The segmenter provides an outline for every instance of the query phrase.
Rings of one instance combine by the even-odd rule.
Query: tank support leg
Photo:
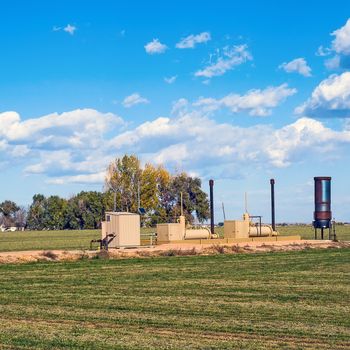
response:
[[[321,238],[323,241],[324,237],[324,230],[322,226],[321,231]]]

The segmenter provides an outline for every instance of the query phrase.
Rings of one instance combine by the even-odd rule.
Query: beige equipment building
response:
[[[105,212],[105,221],[102,222],[102,239],[106,238],[107,235],[115,235],[108,245],[110,248],[131,247],[136,247],[141,245],[140,236],[140,215],[134,213],[124,212]]]
[[[264,224],[254,224],[251,220],[251,218],[246,211],[243,215],[243,220],[224,220],[224,238],[235,239],[239,239],[243,238],[244,239],[254,237],[270,237],[279,235],[277,231],[273,231],[272,226]]]
[[[201,228],[186,228],[185,216],[181,215],[177,223],[171,223],[157,224],[157,243],[159,244],[177,241],[189,240],[194,239],[211,239],[211,234],[209,229],[200,227]]]

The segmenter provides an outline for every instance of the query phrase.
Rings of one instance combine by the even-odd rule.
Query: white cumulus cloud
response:
[[[149,103],[149,100],[143,97],[138,93],[134,93],[130,95],[126,97],[125,97],[122,103],[125,108],[129,108],[136,105],[141,104],[145,104]]]
[[[211,174],[229,177],[242,176],[246,173],[258,169],[268,169],[306,162],[314,158],[315,154],[322,154],[324,159],[341,156],[343,152],[348,153],[350,146],[350,127],[338,131],[328,128],[321,122],[311,118],[303,117],[290,124],[276,128],[271,125],[261,124],[247,127],[216,121],[200,104],[196,105],[190,104],[185,98],[175,102],[172,117],[164,116],[155,118],[135,126],[125,124],[121,118],[111,113],[104,113],[94,110],[85,109],[66,112],[60,114],[54,113],[41,117],[22,120],[17,112],[5,112],[0,114],[0,151],[1,163],[7,162],[8,166],[19,165],[27,176],[43,175],[48,184],[66,184],[70,183],[103,184],[105,170],[110,161],[125,154],[137,154],[143,162],[162,163],[170,169],[182,169],[201,176]],[[225,107],[249,111],[261,108],[269,110],[289,94],[287,86],[246,93],[253,100],[238,99],[238,105],[224,98],[214,102]],[[322,93],[331,101],[337,95],[326,90]],[[278,99],[273,89],[280,91]],[[270,101],[262,104],[263,99]]]
[[[39,117],[23,120],[18,113],[9,111],[0,114],[0,159],[9,166],[14,162],[23,164],[23,173],[28,174],[44,174],[50,178],[64,176],[91,174],[102,171],[110,159],[110,155],[106,147],[106,138],[109,133],[124,129],[125,123],[121,118],[111,113],[104,113],[91,109],[80,109],[59,114],[54,113]]]
[[[220,99],[208,98],[201,98],[193,104],[203,108],[207,111],[213,111],[225,107],[229,109],[234,113],[246,111],[253,116],[266,116],[271,114],[271,109],[275,107],[285,100],[286,98],[295,94],[297,90],[293,88],[289,88],[287,84],[283,84],[276,87],[268,87],[262,90],[258,89],[251,90],[243,95],[232,93]]]
[[[167,50],[167,46],[159,41],[159,39],[153,39],[152,41],[148,43],[144,46],[145,50],[148,54],[159,54],[163,53]]]
[[[202,32],[202,33],[195,35],[192,34],[182,39],[181,40],[181,41],[176,44],[176,48],[181,49],[194,48],[197,44],[204,43],[205,43],[211,40],[211,34],[208,32]]]
[[[0,113],[0,137],[6,138],[7,140],[19,142],[25,140],[30,140],[32,144],[39,145],[45,144],[53,147],[63,142],[76,147],[86,147],[87,143],[91,146],[94,142],[92,136],[100,135],[107,131],[111,123],[122,124],[123,122],[121,118],[111,113],[101,113],[92,109],[79,109],[69,112],[65,112],[61,114],[55,113],[36,118],[28,119],[22,121],[20,115],[15,112],[8,112]]]
[[[348,19],[345,25],[342,27],[334,31],[331,35],[335,37],[333,41],[332,42],[332,47],[335,52],[347,55],[350,54],[350,19]]]
[[[152,121],[144,123],[134,129],[121,134],[112,140],[110,147],[118,147],[120,151],[126,149],[130,152],[138,152],[145,161],[151,161],[164,164],[171,167],[181,168],[201,174],[205,171],[213,171],[219,167],[231,168],[230,167],[245,169],[251,167],[286,167],[293,163],[303,162],[313,155],[321,153],[334,155],[334,149],[344,146],[349,148],[350,142],[350,130],[335,131],[326,127],[320,122],[310,118],[300,118],[296,122],[276,129],[269,125],[257,125],[249,127],[242,127],[225,123],[219,123],[197,110],[193,110],[174,118],[158,118]]]
[[[330,47],[325,48],[321,45],[317,50],[316,55],[321,56],[329,56],[333,54],[333,57],[326,59],[324,63],[327,69],[334,70],[339,68],[346,69],[350,69],[350,19],[348,19],[344,26],[332,32],[331,34],[334,38],[331,43]]]
[[[97,173],[91,174],[82,174],[71,176],[64,176],[57,178],[56,178],[49,179],[45,182],[49,184],[62,185],[69,183],[88,184],[101,184],[104,182],[106,171],[102,171]]]
[[[305,115],[311,117],[319,118],[326,117],[335,117],[350,118],[350,72],[345,72],[339,75],[333,74],[321,82],[314,90],[310,98],[302,105],[296,108],[296,113]]]
[[[297,58],[289,62],[285,62],[280,65],[279,68],[284,70],[284,71],[288,73],[295,72],[300,74],[306,77],[310,77],[311,75],[311,69],[304,58]]]
[[[124,154],[137,154],[143,162],[149,161],[163,164],[171,168],[183,169],[191,173],[202,175],[224,170],[225,175],[234,177],[257,168],[286,167],[294,163],[304,162],[321,153],[325,156],[333,157],[350,148],[350,129],[338,131],[332,130],[319,121],[303,117],[292,123],[276,129],[270,125],[259,125],[244,127],[216,121],[200,108],[191,106],[182,98],[173,117],[159,117],[126,130],[122,127],[112,129],[114,124],[120,124],[119,118],[111,114],[85,110],[66,112],[59,115],[54,114],[22,121],[16,112],[8,112],[0,114],[0,121],[8,127],[12,125],[25,123],[34,133],[32,137],[26,139],[26,134],[20,132],[13,141],[14,136],[8,137],[4,132],[0,137],[0,150],[2,157],[8,153],[12,163],[15,155],[23,158],[23,172],[28,175],[43,174],[46,178],[46,182],[51,184],[86,183],[102,184],[106,167],[111,160]],[[87,134],[82,146],[78,148],[67,141],[79,131]],[[48,143],[40,144],[35,140],[46,136],[46,142],[50,142],[58,137],[63,139],[53,148]],[[93,119],[98,119],[98,123],[105,121],[105,125],[96,132]],[[80,122],[68,123],[67,115]],[[62,126],[56,127],[59,117],[62,116]],[[89,142],[89,138],[95,138],[98,142]],[[84,111],[87,117],[83,119]],[[30,151],[30,157],[25,156]]]
[[[247,45],[238,45],[240,46],[226,47],[215,57],[214,62],[210,62],[204,69],[198,70],[194,75],[198,77],[211,78],[216,76],[220,76],[231,70],[235,67],[240,65],[248,61],[252,60],[252,56],[248,50]]]

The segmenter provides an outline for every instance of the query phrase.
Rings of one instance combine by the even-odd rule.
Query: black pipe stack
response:
[[[214,232],[214,201],[213,194],[214,180],[210,179],[212,180],[209,180],[210,194],[210,225],[211,233],[213,236]]]
[[[275,181],[274,179],[270,179],[271,191],[271,215],[272,227],[273,231],[276,231],[275,224],[275,193],[274,189]]]

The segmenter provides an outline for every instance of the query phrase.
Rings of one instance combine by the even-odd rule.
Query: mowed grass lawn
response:
[[[291,235],[295,235],[295,234],[299,235],[304,239],[314,239],[314,228],[310,225],[301,226],[295,225],[288,226],[281,226],[277,227],[277,229],[281,235],[286,236]],[[343,241],[350,241],[350,225],[336,225],[336,231],[337,239]],[[327,228],[324,232],[324,239],[328,239],[329,232]],[[318,239],[321,239],[321,233],[318,229]]]
[[[64,230],[60,231],[35,231],[13,232],[0,232],[0,252],[10,251],[39,250],[50,250],[61,249],[65,250],[76,249],[89,249],[91,240],[100,238],[101,234],[100,230]],[[282,236],[295,235],[299,235],[304,239],[314,239],[314,229],[310,226],[286,226],[277,228]],[[350,226],[337,225],[337,238],[344,241],[350,241]],[[142,233],[156,232],[156,228],[149,228],[147,229],[142,229]],[[223,228],[221,227],[215,228],[221,237],[223,234]],[[328,231],[325,231],[325,239],[328,239]]]
[[[350,249],[328,249],[278,253],[248,254],[180,257],[165,257],[117,260],[84,260],[66,263],[56,262],[0,266],[0,349],[7,349],[342,349],[350,349]]]
[[[11,251],[40,250],[48,250],[61,249],[65,250],[74,249],[89,249],[91,239],[99,239],[102,233],[98,230],[61,230],[59,231],[34,231],[12,232],[0,232],[0,252]]]

